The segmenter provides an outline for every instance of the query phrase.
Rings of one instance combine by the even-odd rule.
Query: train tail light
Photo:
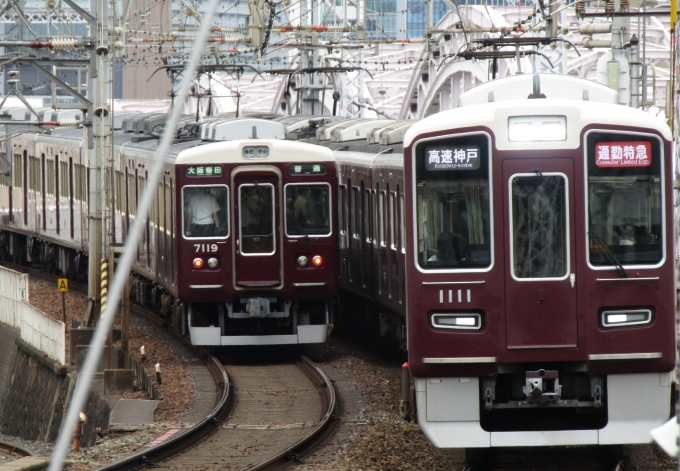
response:
[[[644,309],[638,310],[622,310],[602,311],[602,323],[603,327],[615,327],[637,325],[647,324],[651,322],[652,318],[652,314],[650,310]]]
[[[195,258],[193,261],[193,266],[195,269],[199,269],[203,267],[204,263],[202,259],[200,258]]]
[[[314,266],[318,267],[322,266],[323,262],[323,261],[322,257],[317,255],[313,257],[312,262]]]
[[[446,314],[440,313],[442,314],[432,314],[431,321],[433,327],[438,328],[460,330],[477,330],[481,328],[482,324],[481,314],[477,313],[466,313]]]

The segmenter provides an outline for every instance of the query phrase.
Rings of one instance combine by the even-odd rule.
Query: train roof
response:
[[[619,105],[572,100],[545,98],[547,99],[513,100],[481,104],[474,107],[465,107],[441,112],[423,119],[411,127],[405,134],[403,145],[408,147],[416,137],[424,133],[440,132],[452,129],[462,129],[476,127],[486,127],[495,131],[495,144],[498,149],[507,150],[554,148],[574,149],[580,147],[580,133],[582,128],[592,123],[657,130],[665,139],[672,140],[670,128],[664,121],[642,110]],[[532,116],[564,116],[566,120],[566,140],[540,141],[528,140],[510,141],[508,135],[510,117],[529,117]]]
[[[224,163],[226,159],[242,162],[302,162],[307,161],[311,162],[334,161],[334,155],[330,149],[301,142],[270,139],[250,139],[247,140],[215,142],[184,150],[178,154],[176,163],[181,164],[206,163],[204,164]],[[245,147],[259,147],[264,145],[271,150],[266,158],[246,158],[243,151]],[[230,152],[229,156],[224,154]]]
[[[534,91],[534,82],[538,80],[539,90],[546,98],[555,99],[580,100],[614,104],[618,104],[619,93],[611,88],[593,81],[572,76],[555,74],[525,74],[512,76],[487,82],[480,84],[461,94],[458,100],[458,106],[463,107],[502,101],[514,101],[526,94],[527,99]]]

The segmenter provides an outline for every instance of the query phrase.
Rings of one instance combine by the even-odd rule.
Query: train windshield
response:
[[[325,184],[290,184],[286,186],[286,234],[291,237],[318,236],[327,236],[331,234],[330,201],[330,185]]]
[[[415,151],[416,205],[417,242],[416,253],[419,266],[425,269],[485,269],[492,265],[491,246],[491,218],[490,195],[489,143],[487,135],[468,135],[429,141],[418,144]]]
[[[625,133],[590,133],[587,140],[588,174],[588,207],[590,248],[589,261],[594,266],[612,266],[611,254],[622,265],[656,265],[663,260],[662,165],[662,155],[659,141],[645,136],[632,136]]]
[[[183,233],[186,238],[226,238],[228,234],[228,189],[224,184],[215,186],[184,186],[182,195],[184,208]]]

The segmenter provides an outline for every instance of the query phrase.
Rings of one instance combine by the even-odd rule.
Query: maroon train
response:
[[[618,93],[598,84],[570,76],[518,76],[481,85],[460,96],[459,108],[428,117],[411,126],[403,140],[403,157],[396,146],[362,152],[347,143],[334,143],[340,176],[341,286],[380,306],[382,330],[402,332],[406,314],[410,371],[415,379],[417,414],[420,428],[437,447],[469,448],[471,461],[481,456],[473,449],[504,446],[611,445],[651,442],[650,430],[669,418],[676,360],[672,137],[667,124],[646,112],[618,105]],[[537,98],[517,99],[518,94]]]
[[[284,125],[267,119],[212,119],[200,124],[183,120],[177,139],[164,159],[164,174],[159,182],[148,182],[147,174],[158,145],[159,128],[165,121],[166,115],[117,115],[112,168],[104,176],[109,185],[111,217],[107,219],[107,236],[112,243],[125,243],[128,229],[136,217],[138,200],[147,184],[157,188],[156,197],[139,244],[133,270],[133,298],[159,308],[178,330],[189,334],[194,345],[265,345],[317,343],[325,341],[332,321],[332,308],[337,295],[337,177],[333,153],[326,148],[283,140]],[[54,129],[51,135],[25,133],[3,143],[6,176],[0,183],[0,251],[17,262],[38,263],[69,276],[82,275],[87,268],[88,158],[84,150],[82,129]],[[213,142],[252,134],[259,139]]]

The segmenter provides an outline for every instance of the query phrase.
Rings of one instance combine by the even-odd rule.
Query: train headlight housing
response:
[[[195,269],[199,269],[203,267],[204,263],[202,259],[200,258],[195,258],[193,261],[193,266]]]
[[[652,314],[651,310],[645,309],[637,309],[635,310],[606,310],[602,312],[601,317],[602,326],[606,328],[650,324],[652,318]]]
[[[312,262],[315,267],[319,267],[323,264],[323,260],[322,257],[317,255],[313,257]]]
[[[442,329],[465,330],[479,330],[482,326],[482,316],[478,313],[436,313],[431,316],[431,323],[434,328]]]
[[[508,140],[512,142],[554,141],[563,141],[567,139],[567,125],[566,116],[512,116],[508,118]]]
[[[215,258],[210,258],[208,261],[208,266],[211,268],[217,268],[218,264],[218,260]]]
[[[308,259],[306,256],[302,255],[297,258],[297,262],[299,266],[303,267],[307,265],[308,263]]]

